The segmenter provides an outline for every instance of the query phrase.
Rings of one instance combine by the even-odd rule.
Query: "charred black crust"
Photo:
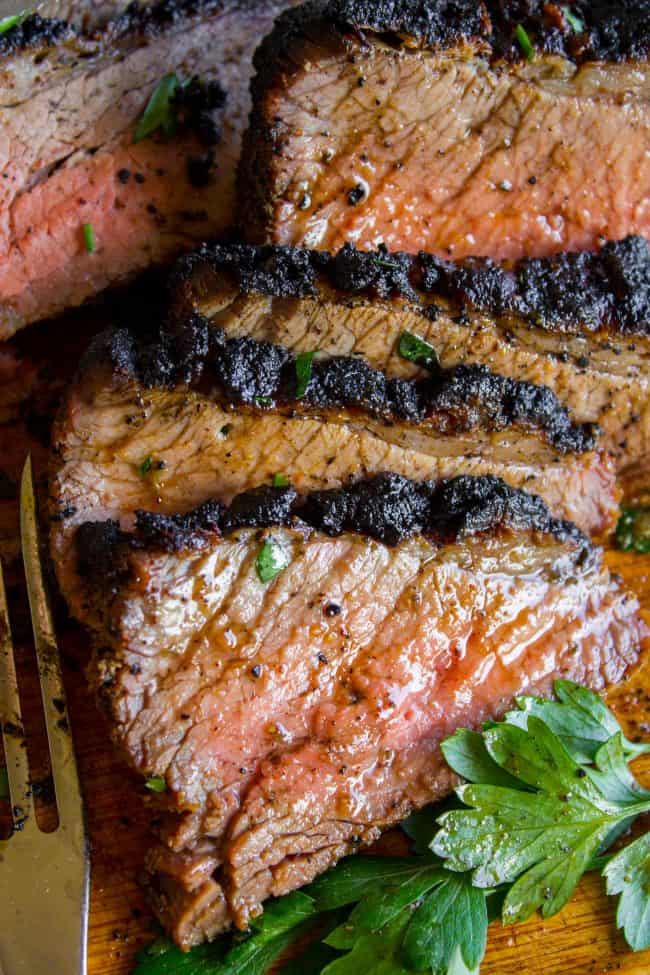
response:
[[[130,35],[141,35],[148,38],[156,36],[192,17],[220,10],[225,6],[224,0],[161,0],[157,3],[142,5],[135,0],[111,23],[111,33],[116,37],[124,37]]]
[[[102,522],[88,522],[80,525],[77,531],[76,540],[79,575],[85,579],[101,580],[109,596],[116,593],[120,580],[129,575],[128,550],[124,543],[124,535],[117,521],[110,520]]]
[[[0,34],[0,56],[7,56],[12,55],[22,50],[40,50],[54,45],[74,37],[77,33],[73,25],[61,20],[50,18],[43,18],[35,13],[6,31]]]
[[[344,29],[367,29],[377,32],[416,39],[429,46],[449,46],[469,38],[480,38],[490,33],[490,21],[486,3],[474,0],[386,0],[331,0],[323,14]]]
[[[168,552],[179,552],[188,548],[188,540],[192,540],[189,547],[199,547],[206,538],[220,531],[225,508],[219,501],[210,500],[185,515],[163,515],[159,513],[140,510],[136,511],[136,529],[139,543],[146,548],[158,548]]]
[[[574,524],[554,518],[541,498],[513,488],[494,476],[477,477],[463,476],[440,482],[417,482],[389,472],[333,490],[317,491],[301,497],[291,488],[264,486],[237,496],[227,508],[217,501],[209,501],[185,514],[173,515],[137,511],[135,532],[122,532],[115,521],[81,524],[76,536],[78,567],[84,579],[118,580],[126,578],[129,554],[139,550],[170,553],[201,551],[211,539],[245,528],[270,528],[289,525],[310,527],[335,538],[345,532],[361,534],[392,547],[415,535],[424,535],[437,544],[450,544],[469,536],[505,528],[549,534],[588,553],[592,551],[591,543]]]
[[[540,327],[555,331],[606,330],[634,334],[650,334],[650,243],[643,237],[632,236],[606,244],[599,252],[564,253],[545,259],[523,259],[511,265],[500,265],[488,259],[471,258],[455,263],[422,252],[416,256],[379,249],[375,252],[360,251],[347,244],[336,254],[270,245],[205,245],[179,262],[172,275],[171,288],[191,294],[193,273],[202,268],[231,275],[242,292],[297,298],[316,296],[322,283],[341,291],[343,297],[378,299],[400,298],[428,305],[437,297],[444,298],[460,311],[468,309],[495,316],[514,315]]]
[[[317,295],[317,274],[320,269],[326,269],[332,261],[326,253],[290,247],[268,246],[205,244],[193,252],[180,258],[173,269],[170,281],[171,292],[191,284],[195,272],[205,267],[231,275],[239,290],[245,293],[254,293],[286,298],[299,298]]]
[[[131,37],[137,37],[149,40],[192,19],[219,13],[224,10],[254,10],[259,0],[161,0],[157,3],[141,4],[134,0],[121,14],[91,33],[86,33],[64,20],[53,18],[43,18],[34,13],[0,35],[0,56],[14,55],[22,51],[43,50],[74,38],[80,45],[88,47],[88,54],[105,44],[118,43]]]
[[[259,77],[253,84],[254,96],[260,95],[267,83],[277,75],[279,62],[293,54],[304,37],[324,37],[336,27],[341,38],[351,35],[363,44],[368,32],[379,34],[398,44],[404,39],[426,48],[448,48],[466,42],[477,42],[493,60],[524,60],[524,53],[516,38],[517,27],[522,26],[537,52],[562,56],[579,64],[589,61],[645,60],[650,50],[650,0],[575,0],[570,4],[549,3],[544,0],[367,0],[317,0],[281,14],[274,29],[258,49],[254,64]],[[567,8],[573,16],[567,19]]]
[[[229,338],[195,311],[185,318],[171,317],[171,324],[151,339],[121,328],[104,334],[92,345],[83,368],[107,361],[111,370],[148,387],[198,384],[210,394],[215,385],[228,404],[243,404],[255,408],[353,409],[390,421],[396,420],[417,424],[427,421],[439,434],[448,435],[477,428],[499,430],[516,425],[539,432],[557,450],[564,453],[592,450],[597,440],[594,424],[573,424],[568,412],[549,388],[495,374],[483,365],[460,365],[450,369],[433,369],[424,379],[391,379],[356,356],[334,356],[313,361],[307,384],[299,400],[297,358],[284,347],[247,337]]]

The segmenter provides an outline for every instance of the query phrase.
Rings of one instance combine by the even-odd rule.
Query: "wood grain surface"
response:
[[[88,964],[89,975],[130,975],[136,951],[154,936],[155,928],[136,879],[147,843],[146,795],[139,780],[128,772],[112,752],[105,723],[87,692],[83,672],[89,649],[83,632],[69,620],[61,603],[57,605],[57,623],[64,664],[73,730],[82,777],[92,849],[92,880]],[[33,450],[41,487],[44,482],[48,429],[60,389],[65,384],[89,335],[103,324],[104,314],[100,309],[51,326],[32,329],[11,345],[0,349],[0,552],[9,582],[12,623],[17,651],[24,710],[29,716],[29,752],[34,774],[39,784],[39,815],[45,829],[56,823],[49,795],[49,781],[28,622],[19,566],[15,563],[17,512],[14,486],[27,449]],[[650,975],[650,951],[633,955],[614,926],[614,902],[606,897],[600,877],[586,877],[569,906],[551,921],[536,919],[513,927],[491,926],[482,975],[600,975],[607,972]],[[650,667],[649,663],[631,675],[625,684],[611,690],[608,697],[631,737],[650,735]],[[610,567],[638,594],[650,622],[650,558],[610,551],[607,556]],[[397,849],[405,842],[398,832],[382,842],[382,849]],[[650,785],[650,758],[637,762],[636,771]],[[12,355],[19,378],[33,372],[31,383],[10,382]]]

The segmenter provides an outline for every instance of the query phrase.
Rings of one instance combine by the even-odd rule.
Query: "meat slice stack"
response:
[[[597,532],[611,525],[617,498],[611,469],[595,450],[594,427],[576,422],[550,390],[519,380],[506,380],[483,366],[417,365],[394,351],[400,334],[421,335],[440,319],[453,323],[463,298],[495,271],[490,264],[461,265],[437,287],[424,287],[425,259],[347,250],[335,258],[307,251],[215,245],[183,259],[172,276],[169,314],[162,329],[115,328],[99,338],[86,357],[57,420],[51,476],[52,551],[61,588],[73,612],[94,634],[90,681],[110,720],[114,741],[137,772],[165,779],[166,791],[156,797],[159,842],[148,858],[149,886],[158,914],[181,946],[190,946],[234,923],[245,928],[267,897],[298,887],[345,855],[373,842],[381,830],[450,789],[438,743],[454,729],[501,713],[518,693],[545,692],[560,674],[598,687],[619,679],[637,659],[648,636],[636,602],[603,568],[601,553],[566,516]]]
[[[27,323],[60,312],[151,265],[168,261],[193,243],[224,231],[233,221],[235,171],[249,102],[248,80],[254,47],[287,2],[267,0],[257,3],[234,0],[167,0],[152,6],[133,6],[90,34],[69,23],[33,15],[0,35],[0,170],[0,340]],[[183,84],[199,78],[181,90],[168,112],[156,113],[168,136],[176,118],[178,131],[169,139],[160,132],[134,143],[145,108],[164,77],[174,77]]]
[[[348,241],[364,247],[432,251],[445,256],[483,255],[501,259],[594,248],[601,240],[650,233],[650,110],[650,5],[647,0],[578,0],[569,6],[536,0],[441,0],[374,3],[363,0],[318,0],[285,14],[256,54],[253,112],[243,157],[241,196],[244,228],[254,241],[301,245],[336,251]]]
[[[546,693],[559,675],[599,688],[621,679],[647,648],[649,633],[636,602],[609,573],[590,537],[610,532],[618,511],[617,471],[644,465],[650,453],[650,265],[648,195],[648,4],[577,3],[571,17],[551,3],[328,0],[287,13],[258,52],[253,111],[241,173],[241,211],[249,233],[268,244],[205,244],[179,261],[169,278],[163,313],[134,326],[121,320],[94,341],[65,397],[55,428],[50,481],[51,549],[62,593],[94,638],[89,680],[109,719],[114,741],[134,770],[165,785],[151,796],[158,842],[147,858],[148,884],[158,915],[183,948],[196,944],[233,924],[245,929],[268,897],[295,889],[453,786],[438,746],[455,729],[501,715],[518,693]],[[124,64],[147,62],[137,91],[151,91],[151,53],[185,74],[186,56],[239,95],[257,24],[288,3],[183,2],[129,11],[104,29]],[[146,262],[165,258],[180,244],[171,216],[186,160],[177,143],[130,143],[134,115],[129,106],[119,127],[70,170],[144,151],[160,182],[159,235],[129,223]],[[22,321],[60,286],[44,260],[37,277],[4,304]],[[230,220],[231,200],[203,186],[211,233]],[[46,58],[46,71],[67,93],[88,72]],[[84,268],[66,279],[68,304],[103,286]],[[41,161],[29,192],[52,193],[60,171]],[[237,139],[222,138],[220,169],[230,190]],[[115,66],[97,36],[85,39],[101,77]],[[515,23],[541,55],[528,63],[512,45]],[[608,175],[584,148],[596,139],[612,165]],[[57,50],[80,45],[80,34],[64,30]]]
[[[544,400],[550,410],[549,388],[568,409],[573,422],[598,424],[601,431],[599,446],[615,458],[619,470],[650,456],[650,246],[644,238],[632,237],[606,244],[598,253],[562,254],[549,259],[521,260],[509,267],[475,259],[454,263],[421,253],[418,257],[380,251],[365,253],[346,246],[334,258],[317,252],[270,248],[204,248],[180,262],[176,277],[180,305],[206,313],[232,333],[279,343],[297,351],[320,351],[331,356],[360,356],[369,365],[397,378],[414,378],[425,373],[399,356],[400,335],[406,330],[429,342],[443,369],[481,365],[511,379],[548,388],[525,401],[537,411]],[[248,298],[242,314],[242,299],[234,298],[231,307],[221,307],[219,296],[225,270],[234,276],[237,287],[258,297]],[[557,413],[554,420],[545,417],[563,439],[564,452],[581,448]]]

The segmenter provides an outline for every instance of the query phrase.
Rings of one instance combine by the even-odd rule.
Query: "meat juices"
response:
[[[650,8],[636,0],[573,4],[585,30],[577,32],[556,4],[491,1],[370,3],[359,0],[309,3],[282,16],[256,54],[252,117],[242,161],[240,193],[243,230],[253,242],[301,245],[335,252],[348,242],[370,250],[383,243],[391,250],[428,251],[456,259],[471,255],[513,259],[595,248],[604,240],[635,234],[650,236],[650,76],[648,68]],[[536,55],[530,62],[515,36],[523,27]]]

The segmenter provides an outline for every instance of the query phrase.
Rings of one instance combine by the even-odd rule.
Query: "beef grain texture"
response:
[[[650,235],[650,105],[650,3],[646,0],[585,0],[570,6],[585,28],[576,32],[560,6],[535,0],[487,0],[483,3],[410,0],[398,3],[370,3],[359,0],[312,2],[283,16],[256,54],[252,114],[241,165],[241,225],[249,240],[337,250],[347,241],[368,249],[384,243],[391,249],[424,250],[456,258],[472,255],[512,258],[586,249],[631,233]],[[515,39],[516,26],[523,25],[537,53],[533,61],[527,61]]]
[[[398,356],[399,338],[404,329],[431,343],[444,370],[480,365],[499,375],[550,389],[567,409],[574,424],[596,423],[602,431],[598,446],[612,454],[619,469],[635,464],[647,465],[650,455],[650,247],[644,238],[633,237],[607,244],[600,253],[562,254],[549,259],[522,260],[508,267],[485,260],[447,261],[422,253],[416,257],[387,251],[361,252],[347,245],[333,257],[323,252],[270,246],[207,246],[180,260],[170,282],[185,340],[174,340],[180,371],[191,371],[197,354],[196,340],[188,340],[187,320],[193,312],[204,316],[234,338],[251,338],[279,345],[292,354],[318,350],[321,357],[359,356],[365,364],[396,380],[421,379],[427,372]],[[165,371],[166,362],[158,360],[155,369]]]
[[[604,570],[600,554],[575,529],[551,519],[543,504],[492,479],[465,478],[432,486],[393,476],[300,497],[293,488],[270,488],[193,510],[168,502],[194,480],[165,468],[148,507],[133,524],[134,484],[102,476],[109,453],[97,442],[95,463],[73,463],[71,445],[57,445],[54,515],[64,494],[75,515],[52,522],[52,549],[62,590],[76,616],[92,630],[96,649],[89,670],[90,681],[110,720],[113,737],[138,773],[165,777],[168,789],[157,800],[159,842],[148,858],[151,896],[161,919],[182,946],[195,944],[233,923],[242,928],[261,910],[264,899],[301,886],[342,857],[374,841],[381,830],[446,793],[453,783],[439,751],[440,740],[459,726],[476,726],[507,708],[517,693],[547,693],[553,678],[563,674],[597,688],[619,679],[637,659],[648,634],[635,603]],[[261,583],[254,565],[265,542],[284,551],[288,564],[271,582]],[[168,409],[169,432],[173,437],[186,421]]]
[[[71,508],[64,485],[103,458],[93,496],[127,485],[133,512],[158,498],[161,514],[185,504],[200,505],[214,495],[226,500],[281,473],[301,492],[338,487],[353,477],[389,472],[435,480],[457,476],[495,474],[511,485],[542,496],[556,516],[573,520],[588,534],[601,536],[611,530],[618,515],[619,494],[611,460],[590,447],[593,430],[571,424],[554,396],[544,388],[502,380],[484,367],[455,369],[418,378],[399,378],[370,367],[359,357],[318,355],[304,397],[296,401],[296,359],[283,347],[237,333],[276,319],[303,335],[339,314],[345,329],[346,308],[299,300],[277,304],[238,295],[225,288],[226,302],[212,321],[195,313],[174,316],[162,329],[156,320],[151,336],[124,327],[103,332],[92,345],[67,396],[55,430],[55,445],[65,463],[55,482],[61,485],[59,516]],[[385,412],[386,401],[378,394],[400,390],[399,404],[419,399],[428,406],[423,415],[401,417]],[[272,400],[278,373],[289,399]],[[420,371],[396,357],[395,372],[404,366]],[[387,316],[390,309],[371,306],[372,312]],[[577,442],[583,453],[571,453]]]
[[[0,181],[0,340],[24,325],[71,307],[148,266],[170,260],[190,244],[225,231],[233,222],[235,171],[249,105],[248,82],[254,46],[289,0],[163,0],[151,8],[133,5],[97,29],[93,28],[110,7],[86,5],[88,32],[77,25],[84,8],[73,5],[76,24],[34,15],[0,36],[0,125],[2,132],[2,177]],[[134,144],[134,132],[151,95],[164,74],[173,73],[186,80],[198,75],[205,84],[180,110],[186,122],[168,142],[157,136]],[[92,226],[97,249],[87,253],[83,227]]]

